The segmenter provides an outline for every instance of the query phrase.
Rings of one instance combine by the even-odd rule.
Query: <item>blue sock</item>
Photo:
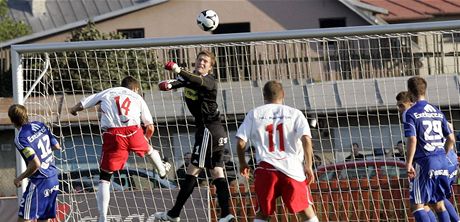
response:
[[[443,211],[441,212],[437,212],[437,215],[440,222],[450,222],[450,220],[449,213],[447,211]]]
[[[420,208],[422,209],[417,209],[417,210],[413,212],[413,216],[415,217],[416,222],[430,222],[430,219],[427,212],[423,209],[425,208]]]
[[[430,220],[430,222],[437,222],[436,216],[435,215],[433,211],[431,210],[427,211],[426,211]]]
[[[445,207],[447,210],[450,217],[451,221],[458,221],[456,222],[460,221],[459,215],[458,214],[455,208],[452,204],[448,199],[444,199],[444,203]]]

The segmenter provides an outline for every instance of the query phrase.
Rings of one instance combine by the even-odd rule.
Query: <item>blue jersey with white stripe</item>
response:
[[[403,113],[403,120],[405,137],[415,136],[417,139],[416,149],[414,159],[416,160],[427,156],[445,154],[444,144],[446,136],[452,133],[452,132],[443,113],[436,107],[430,104],[426,101],[419,101]]]
[[[26,124],[21,127],[18,134],[15,139],[15,143],[18,150],[25,161],[27,165],[29,161],[33,160],[35,156],[40,160],[41,164],[40,168],[31,176],[29,178],[37,179],[42,178],[48,178],[58,174],[54,162],[54,157],[52,151],[52,147],[59,143],[49,130],[47,126],[41,122],[35,121]]]

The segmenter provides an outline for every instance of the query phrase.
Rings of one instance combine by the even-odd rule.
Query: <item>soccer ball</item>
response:
[[[204,31],[212,31],[216,29],[219,23],[219,19],[217,14],[215,11],[211,10],[203,10],[197,17],[197,25]]]

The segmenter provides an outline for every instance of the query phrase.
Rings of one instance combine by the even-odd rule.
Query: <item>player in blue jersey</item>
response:
[[[57,175],[57,170],[54,164],[54,157],[51,150],[60,150],[61,148],[58,142],[44,123],[36,121],[29,122],[26,108],[20,104],[15,104],[9,107],[8,115],[12,123],[18,129],[18,133],[15,139],[15,143],[18,150],[25,161],[27,166],[26,170],[13,180],[16,187],[20,187],[23,179],[28,178],[29,182],[25,192],[23,193],[19,208],[19,217],[18,221],[49,221],[56,216],[56,200],[59,187]]]
[[[426,81],[420,77],[413,77],[408,80],[407,84],[409,93],[416,99],[415,104],[403,113],[403,119],[405,135],[407,139],[407,170],[410,180],[410,199],[416,221],[430,221],[427,213],[424,209],[424,205],[428,204],[432,206],[437,213],[439,221],[444,222],[450,221],[448,212],[446,210],[443,200],[450,195],[450,188],[448,168],[446,158],[446,154],[453,148],[454,140],[454,136],[443,113],[436,107],[430,104],[425,100],[425,96],[427,85]]]
[[[410,95],[408,91],[403,91],[398,93],[396,97],[397,105],[399,112],[402,113],[408,109],[415,103],[415,99]],[[456,179],[458,164],[457,156],[453,148],[447,155],[448,165],[449,179],[451,187],[455,183]],[[447,210],[452,221],[456,222],[460,221],[458,214],[455,208],[449,200],[450,196],[446,196],[448,197],[444,200],[444,204]],[[437,222],[435,215],[428,205],[425,205],[425,209],[428,214],[431,222]],[[449,122],[448,124],[452,131],[454,130],[452,126]]]

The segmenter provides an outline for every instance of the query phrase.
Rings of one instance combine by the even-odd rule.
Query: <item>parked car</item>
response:
[[[407,177],[406,166],[405,162],[399,160],[395,160],[375,159],[376,160],[371,160],[353,161],[331,164],[323,166],[319,166],[316,170],[316,176],[318,181],[345,180],[356,179],[360,179],[377,177],[381,177],[386,176],[390,178],[392,177],[403,178]]]
[[[111,186],[113,190],[117,191],[149,189],[161,187],[162,188],[176,188],[177,186],[175,183],[167,179],[161,179],[158,174],[146,169],[135,169],[128,168],[113,173]],[[87,192],[94,192],[98,189],[100,169],[83,169],[81,170],[76,170],[59,173],[60,186],[60,190],[65,193],[74,192],[74,193]]]

